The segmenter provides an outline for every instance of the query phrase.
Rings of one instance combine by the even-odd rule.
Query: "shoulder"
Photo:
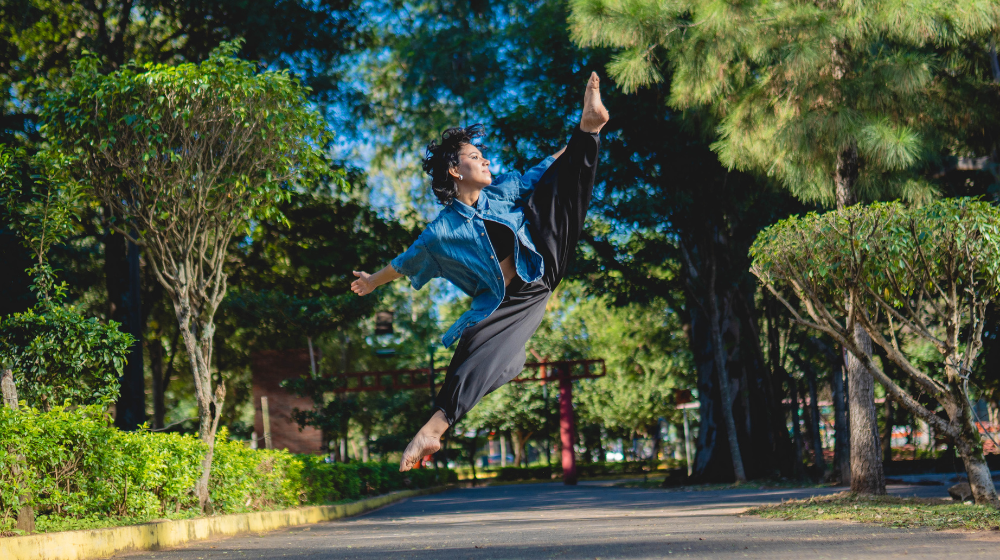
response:
[[[454,223],[460,218],[455,210],[449,205],[443,207],[431,222],[428,223],[424,230],[420,235],[420,239],[426,243],[434,241],[447,236],[448,232],[454,228]]]
[[[517,195],[520,189],[522,180],[520,173],[510,172],[495,177],[490,185],[483,190],[496,197],[505,198],[510,198]]]

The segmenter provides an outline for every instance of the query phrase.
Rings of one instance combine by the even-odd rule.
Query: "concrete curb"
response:
[[[24,536],[0,538],[0,558],[7,560],[81,560],[107,557],[120,552],[143,550],[156,550],[175,546],[192,541],[248,532],[264,532],[291,526],[315,523],[358,515],[407,498],[440,492],[453,488],[453,484],[429,489],[400,491],[347,504],[328,506],[312,506],[276,511],[225,515],[184,520],[175,520],[104,529],[44,533]]]

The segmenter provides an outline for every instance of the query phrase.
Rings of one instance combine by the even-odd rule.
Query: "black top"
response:
[[[509,227],[500,223],[488,220],[484,220],[487,234],[494,249],[499,263],[514,253],[515,238],[513,232]]]

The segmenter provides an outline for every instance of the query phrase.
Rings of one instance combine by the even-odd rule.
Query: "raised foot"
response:
[[[609,121],[609,114],[601,100],[599,88],[599,79],[596,72],[592,72],[586,88],[581,120],[580,125],[580,129],[585,132],[592,133],[597,133]]]
[[[435,453],[441,449],[440,438],[418,432],[405,449],[403,455],[400,465],[400,472],[404,472],[412,469],[425,456]]]

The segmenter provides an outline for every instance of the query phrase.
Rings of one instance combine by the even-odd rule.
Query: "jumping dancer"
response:
[[[561,280],[576,247],[591,200],[599,149],[599,131],[610,118],[600,99],[598,75],[592,72],[586,88],[580,124],[565,147],[523,174],[509,173],[493,178],[475,139],[485,134],[481,125],[445,130],[440,143],[430,143],[422,167],[432,178],[432,189],[444,208],[406,252],[374,275],[356,271],[352,290],[362,297],[383,284],[407,275],[416,290],[435,277],[444,277],[473,298],[471,307],[443,336],[445,347],[460,340],[435,403],[436,411],[404,450],[399,471],[409,471],[423,457],[439,450],[441,435],[489,393],[515,378],[524,369],[526,344],[541,323],[549,296]]]

